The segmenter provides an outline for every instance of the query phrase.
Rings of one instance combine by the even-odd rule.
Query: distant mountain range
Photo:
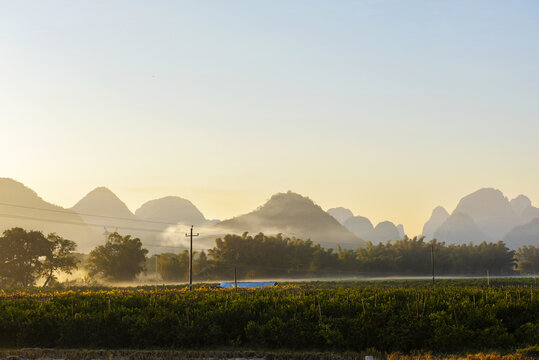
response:
[[[208,220],[204,216],[189,200],[174,196],[170,196],[150,201],[145,203],[135,212],[135,216],[143,220],[155,222],[156,226],[162,230],[166,229],[169,225],[166,223],[183,224],[189,224],[198,226],[207,224]]]
[[[99,228],[89,226],[75,211],[63,208],[52,204],[45,201],[41,198],[32,190],[23,185],[23,184],[8,178],[0,178],[0,232],[13,227],[22,227],[27,229],[38,230],[49,233],[55,232],[62,236],[76,241],[80,250],[86,251],[94,247],[95,242],[104,242]]]
[[[396,225],[389,221],[380,222],[375,228],[368,218],[361,216],[355,216],[351,210],[341,207],[328,209],[326,212],[332,216],[351,232],[361,239],[375,243],[398,240],[404,238],[404,228],[402,224]]]
[[[514,199],[510,200],[499,190],[491,188],[483,188],[462,198],[453,212],[449,214],[444,208],[438,207],[434,209],[430,218],[424,226],[423,235],[428,239],[435,238],[439,241],[458,244],[471,242],[477,244],[483,241],[496,241],[503,240],[510,248],[514,249],[524,245],[539,245],[539,209],[533,206],[529,198],[521,194]]]
[[[384,221],[374,226],[368,218],[356,215],[348,209],[340,207],[325,211],[308,198],[292,192],[275,194],[263,205],[249,213],[223,221],[209,220],[188,200],[173,196],[148,201],[133,213],[113,192],[104,187],[95,188],[70,209],[48,203],[20,182],[7,178],[0,178],[0,232],[15,226],[47,232],[55,232],[78,243],[78,251],[87,252],[96,246],[104,243],[107,233],[114,231],[139,237],[151,252],[178,251],[178,246],[184,246],[186,225],[196,225],[202,236],[196,241],[200,246],[209,247],[213,246],[215,238],[230,232],[239,233],[248,232],[253,233],[264,232],[270,234],[281,233],[285,236],[293,236],[304,239],[309,239],[326,247],[336,248],[337,244],[345,248],[354,248],[365,245],[365,241],[376,243],[402,239],[404,232],[403,226]],[[509,201],[501,191],[493,189],[481,189],[464,197],[450,215],[443,207],[435,207],[430,218],[425,224],[423,232],[428,241],[432,238],[449,243],[461,243],[503,240],[512,249],[525,245],[539,245],[539,208],[533,207],[530,199],[523,195]]]
[[[215,223],[215,221],[206,220],[202,214],[190,201],[177,197],[169,197],[150,201],[144,204],[135,212],[139,215],[133,214],[125,204],[111,191],[104,187],[99,187],[91,191],[69,210],[49,203],[40,198],[35,192],[17,181],[7,178],[0,178],[0,232],[12,227],[18,226],[28,229],[39,230],[45,233],[55,232],[62,236],[77,242],[78,246],[78,251],[87,252],[99,245],[104,243],[107,233],[116,231],[138,237],[148,246],[152,244],[159,245],[161,241],[160,234],[167,228],[178,224],[191,225],[206,225]],[[161,247],[157,246],[150,251],[160,251]]]
[[[107,188],[103,187],[98,187],[85,196],[69,210],[79,214],[86,224],[98,224],[102,225],[99,230],[103,236],[107,232],[130,230],[134,236],[139,236],[140,232],[133,229],[145,228],[147,224],[140,224],[140,219],[136,217],[122,201],[111,191]]]
[[[113,192],[104,187],[99,187],[91,191],[71,208],[67,209],[47,203],[33,191],[15,180],[3,178],[0,181],[0,203],[18,206],[0,205],[0,231],[16,226],[42,231],[46,233],[55,232],[78,243],[78,251],[87,252],[104,242],[107,234],[114,231],[139,237],[151,252],[178,251],[178,246],[185,246],[184,235],[185,227],[178,229],[177,225],[196,225],[205,237],[196,240],[199,246],[212,247],[217,236],[222,236],[229,232],[242,233],[247,231],[252,233],[265,232],[269,234],[282,233],[286,236],[310,239],[327,247],[335,247],[339,244],[345,248],[354,248],[364,245],[363,241],[348,230],[311,200],[295,193],[276,194],[264,205],[250,213],[221,222],[217,220],[209,220],[188,200],[173,196],[148,201],[133,213]],[[171,233],[176,233],[172,242]]]

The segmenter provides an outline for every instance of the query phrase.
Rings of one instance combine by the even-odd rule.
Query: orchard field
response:
[[[43,348],[172,349],[206,350],[227,349],[351,352],[405,353],[424,352],[439,354],[491,351],[510,353],[539,344],[539,288],[534,285],[534,279],[508,279],[491,279],[490,287],[482,280],[440,280],[433,286],[427,281],[366,281],[290,283],[264,289],[222,290],[210,285],[200,286],[191,292],[185,287],[95,288],[76,288],[69,290],[43,292],[29,290],[0,293],[0,346],[4,348],[38,347]]]

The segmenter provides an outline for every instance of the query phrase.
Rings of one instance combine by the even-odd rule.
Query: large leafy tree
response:
[[[157,255],[157,260],[154,258],[148,261],[148,269],[152,263],[157,263],[157,270],[159,274],[164,281],[187,281],[189,273],[189,253],[187,249],[177,254],[171,253],[165,253]],[[193,275],[196,280],[207,280],[210,276],[212,262],[208,258],[204,250],[199,253],[197,252],[193,252]]]
[[[337,255],[330,249],[324,249],[318,244],[314,244],[309,240],[304,240],[293,238],[285,238],[280,234],[269,236],[259,233],[252,237],[245,232],[242,236],[229,234],[222,238],[217,238],[215,248],[207,250],[217,271],[232,273],[235,266],[241,277],[253,278],[260,277],[269,277],[285,275],[292,275],[296,276],[309,273],[316,274],[326,274],[331,271],[336,270],[339,265]]]
[[[200,280],[207,280],[210,276],[212,269],[212,263],[208,258],[204,250],[202,250],[194,262],[194,275]]]
[[[108,280],[115,281],[130,281],[135,279],[137,275],[143,271],[148,250],[143,248],[140,238],[133,238],[129,235],[123,236],[116,232],[109,234],[106,244],[97,247],[90,252],[88,263],[89,275],[93,277],[100,276]]]
[[[518,249],[516,253],[516,257],[518,261],[518,269],[521,273],[526,274],[534,274],[539,271],[539,247],[531,246],[524,246]]]
[[[77,262],[74,257],[73,252],[77,245],[72,241],[63,238],[54,233],[44,236],[42,232],[36,231],[27,231],[21,228],[13,228],[6,230],[0,238],[0,276],[5,286],[21,286],[26,287],[34,285],[38,279],[44,277],[45,281],[44,286],[50,283],[55,277],[55,272],[62,271],[69,273],[77,267]]]
[[[54,233],[52,233],[47,236],[48,243],[49,241],[50,250],[42,264],[43,274],[45,281],[42,287],[45,287],[53,281],[56,280],[55,272],[62,271],[66,273],[71,274],[73,270],[77,268],[78,261],[73,253],[76,248],[76,243],[72,241],[63,238]]]
[[[40,259],[49,255],[50,251],[50,245],[47,239],[41,232],[35,231],[27,231],[21,228],[14,228],[6,230],[0,238],[0,276],[3,278],[5,285],[18,286],[22,286],[26,287],[34,284],[36,280],[41,274],[42,266]]]
[[[158,260],[158,271],[162,279],[166,281],[184,281],[188,278],[189,260],[189,254],[187,250],[185,250],[178,254],[163,254],[159,255]]]

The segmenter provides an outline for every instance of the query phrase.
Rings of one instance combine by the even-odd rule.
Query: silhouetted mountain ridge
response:
[[[425,225],[424,225],[422,234],[428,239],[433,239],[436,231],[450,216],[446,209],[438,205],[432,212],[431,216]]]
[[[477,225],[481,231],[493,239],[499,239],[511,229],[520,223],[519,217],[515,212],[509,201],[500,190],[489,188],[482,188],[462,198],[459,202],[453,213],[461,213],[469,215]]]
[[[131,234],[140,237],[144,243],[151,244],[160,241],[159,237],[168,227],[177,224],[202,226],[209,240],[226,231],[240,233],[247,231],[253,233],[280,233],[305,239],[309,238],[325,246],[335,247],[337,243],[351,249],[364,244],[364,240],[376,243],[401,239],[404,231],[401,225],[396,226],[388,221],[383,221],[375,226],[366,217],[356,216],[347,208],[334,208],[325,212],[309,198],[291,192],[275,194],[264,204],[252,212],[213,225],[216,221],[207,220],[191,201],[175,196],[170,196],[145,202],[134,214],[112,191],[105,187],[98,187],[85,196],[69,210],[44,201],[36,192],[17,181],[7,178],[0,178],[0,230],[18,226],[28,229],[40,230],[45,233],[54,232],[79,243],[79,251],[87,251],[104,242],[104,230]],[[478,242],[503,240],[513,249],[523,245],[539,245],[539,208],[533,206],[528,196],[520,195],[510,201],[497,189],[485,188],[463,197],[451,215],[441,207],[436,208],[422,230],[428,240],[433,237],[448,243]],[[335,217],[339,218],[342,224]]]
[[[446,214],[435,209],[431,217],[424,227],[423,234],[429,239],[433,237],[440,241],[451,243],[473,242],[477,244],[483,241],[493,241],[504,240],[508,246],[514,249],[522,245],[539,245],[539,230],[534,219],[539,219],[539,209],[532,206],[531,200],[524,195],[520,195],[510,201],[501,191],[493,188],[483,188],[463,197],[451,215],[446,218]]]
[[[144,220],[167,223],[173,224],[196,225],[206,225],[208,221],[195,205],[191,201],[175,196],[168,196],[159,199],[151,200],[143,204],[140,208],[136,210],[135,215],[139,218]],[[162,229],[168,228],[167,224],[159,224]]]
[[[99,234],[86,224],[82,218],[75,212],[47,202],[37,195],[35,191],[27,187],[21,183],[9,178],[0,178],[0,212],[2,215],[0,218],[0,232],[13,227],[21,227],[28,230],[34,230],[41,231],[45,234],[54,232],[68,239],[75,241],[78,245],[77,251],[87,251],[92,248],[97,240],[102,238]]]
[[[438,241],[445,242],[451,244],[462,244],[471,242],[477,244],[478,244],[484,241],[492,241],[492,239],[482,232],[475,222],[472,217],[467,214],[457,212],[454,213],[435,231],[434,236]]]
[[[402,224],[396,225],[389,221],[383,221],[376,225],[376,228],[367,217],[359,216],[354,216],[351,210],[341,207],[329,209],[327,212],[338,220],[341,219],[345,219],[343,225],[350,231],[361,239],[375,243],[400,240],[404,237],[404,228]]]
[[[343,224],[349,219],[354,216],[351,210],[348,209],[343,207],[338,207],[336,208],[332,208],[327,210],[327,213],[334,217],[334,218],[342,224]]]
[[[345,221],[344,226],[357,236],[370,242],[369,238],[371,233],[374,229],[374,227],[369,219],[365,217],[359,216],[353,216]]]
[[[517,226],[507,233],[503,239],[503,240],[509,248],[515,249],[522,246],[530,246],[528,245],[539,246],[539,218],[535,218],[526,224]]]
[[[310,239],[314,242],[320,243],[324,246],[335,246],[339,243],[342,247],[351,248],[361,246],[365,243],[349,231],[334,218],[323,210],[310,199],[292,192],[275,194],[262,206],[250,213],[217,223],[214,228],[238,233],[249,232],[282,233],[287,236],[293,236],[304,239]]]
[[[144,244],[158,244],[160,233],[167,227],[177,223],[188,224],[213,224],[215,221],[206,221],[204,217],[192,203],[187,200],[176,197],[169,197],[148,202],[141,209],[142,218],[137,217],[112,191],[105,187],[98,187],[87,194],[70,209],[66,209],[49,203],[40,198],[35,191],[14,180],[7,178],[0,178],[0,203],[18,205],[16,206],[0,205],[0,231],[15,227],[20,227],[31,230],[38,230],[46,233],[55,232],[64,237],[75,241],[78,245],[78,251],[87,252],[104,243],[106,234],[115,231],[133,236],[140,237]],[[171,223],[164,224],[159,222]]]
[[[115,217],[136,220],[138,219],[129,209],[124,202],[119,199],[118,196],[106,187],[97,187],[85,196],[70,209],[80,214],[86,214]]]

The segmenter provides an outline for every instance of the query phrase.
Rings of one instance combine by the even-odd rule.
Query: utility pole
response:
[[[158,256],[159,255],[155,254],[155,263],[156,279],[156,284],[159,280],[158,263]]]
[[[189,289],[191,292],[192,288],[192,272],[193,274],[192,260],[193,236],[199,236],[199,233],[195,234],[193,234],[193,225],[192,225],[190,230],[190,234],[186,234],[186,237],[190,237],[190,243],[189,262]]]
[[[235,290],[237,290],[237,275],[236,266],[234,266],[234,276]]]
[[[432,284],[434,287],[435,281],[435,274],[434,257],[434,244],[432,244],[431,247],[431,256],[432,274]]]

